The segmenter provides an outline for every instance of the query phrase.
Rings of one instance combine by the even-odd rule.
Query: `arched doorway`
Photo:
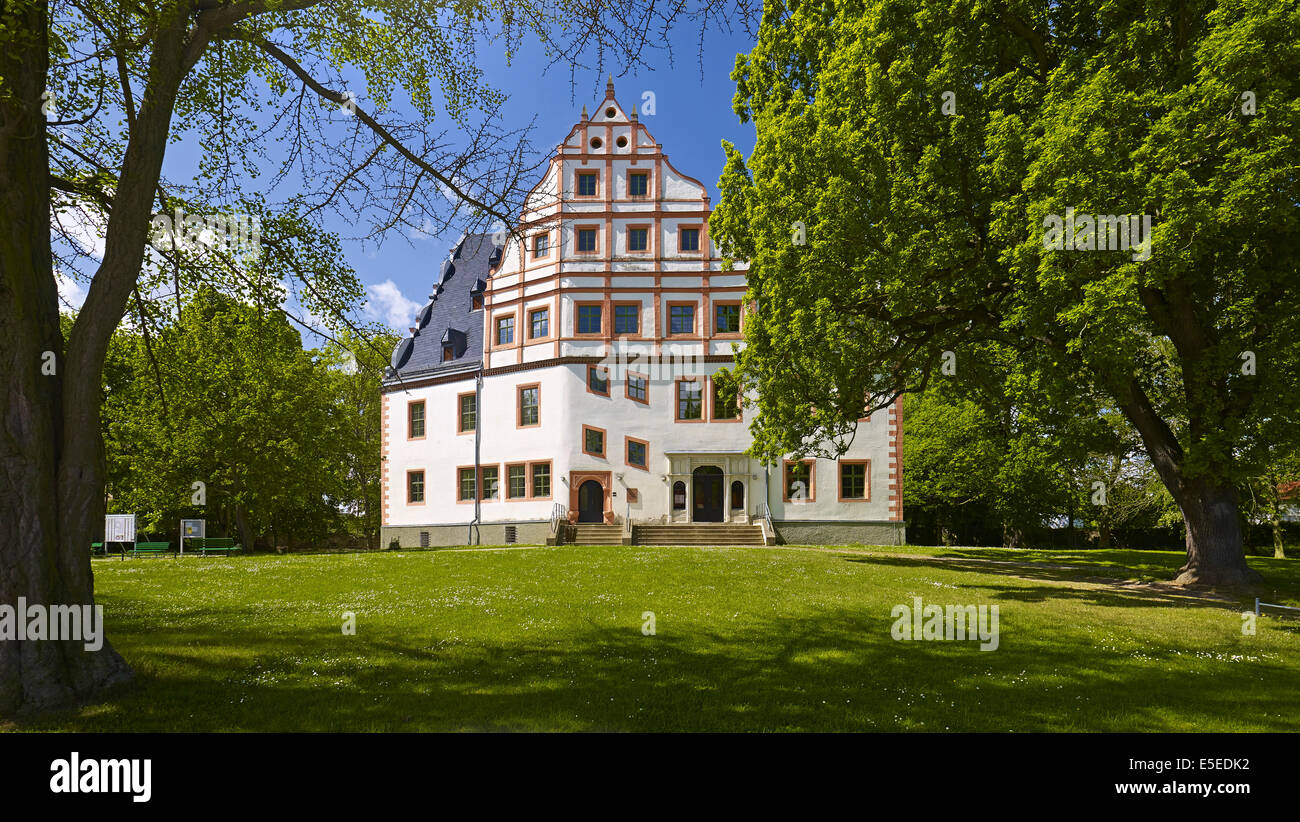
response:
[[[590,479],[581,484],[578,492],[579,512],[578,521],[584,523],[600,523],[604,521],[604,489],[600,482]]]
[[[716,466],[701,466],[693,470],[692,496],[693,502],[692,520],[698,522],[723,522],[723,471]]]

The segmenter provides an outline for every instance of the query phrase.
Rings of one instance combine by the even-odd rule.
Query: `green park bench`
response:
[[[91,555],[100,554],[106,554],[107,552],[103,542],[93,542],[91,545]]]
[[[210,553],[217,554],[227,554],[244,550],[242,545],[236,543],[233,538],[194,538],[186,540],[187,547],[192,546],[193,550],[197,550],[204,557]]]
[[[171,553],[170,542],[136,542],[131,556],[152,555],[161,555],[167,553]]]

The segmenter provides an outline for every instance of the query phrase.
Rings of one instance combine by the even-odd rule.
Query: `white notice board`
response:
[[[134,514],[121,514],[117,515],[105,515],[105,543],[117,542],[122,543],[136,543],[136,518]]]

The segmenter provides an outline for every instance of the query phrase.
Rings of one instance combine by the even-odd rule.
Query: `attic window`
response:
[[[444,344],[442,348],[442,361],[445,362],[450,361],[454,359],[454,348],[452,344]]]
[[[601,139],[598,137],[594,137],[590,140],[590,144],[593,149],[597,149],[601,148],[603,144]]]
[[[621,148],[625,148],[629,142],[625,136],[621,136],[617,138],[616,143],[617,147]]]
[[[606,117],[611,119],[615,117],[616,113],[616,108],[611,106],[606,108],[605,113]]]
[[[472,310],[479,310],[483,308],[483,299],[482,295],[472,295]]]

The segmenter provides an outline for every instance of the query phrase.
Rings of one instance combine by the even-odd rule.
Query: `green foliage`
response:
[[[756,147],[747,161],[729,146],[711,231],[726,252],[749,262],[750,297],[758,302],[738,371],[758,396],[755,450],[772,457],[840,439],[864,409],[933,384],[944,351],[957,352],[956,380],[1000,385],[1008,403],[1034,417],[1095,415],[1099,408],[1122,409],[1132,420],[1148,405],[1154,413],[1141,435],[1167,461],[1161,477],[1176,491],[1197,474],[1228,486],[1260,468],[1262,442],[1293,439],[1300,416],[1300,246],[1300,140],[1300,6],[1293,2],[1083,2],[998,4],[975,0],[824,0],[768,4],[754,52],[737,58],[735,111],[757,127]],[[1070,252],[1044,249],[1044,218],[1072,206],[1082,214],[1153,215],[1153,253],[1144,263],[1125,251]],[[1244,375],[1242,354],[1257,357],[1257,373]],[[1246,90],[1258,99],[1255,114],[1242,112]],[[991,346],[1000,365],[979,373]],[[1034,465],[1051,456],[1034,449],[1022,454]],[[796,223],[806,227],[806,244],[792,241]],[[944,114],[945,91],[954,94],[955,114]]]
[[[355,514],[355,529],[369,536],[377,533],[379,432],[377,353],[364,341],[352,337],[362,367],[353,374],[344,373],[345,356],[337,344],[321,352],[303,350],[302,339],[275,304],[265,307],[244,303],[202,287],[184,304],[179,320],[146,337],[139,329],[124,326],[115,336],[106,367],[103,419],[107,449],[110,509],[140,514],[143,531],[170,533],[181,516],[207,517],[210,533],[237,534],[242,522],[252,535],[276,541],[317,540],[344,529]]]

